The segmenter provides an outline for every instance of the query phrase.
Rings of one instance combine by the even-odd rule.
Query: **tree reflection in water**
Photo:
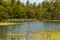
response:
[[[1,40],[5,40],[7,31],[8,30],[8,26],[0,26],[0,38]]]
[[[6,35],[8,32],[9,27],[7,26],[0,26],[0,39],[2,40],[6,40]],[[12,26],[13,29],[11,30],[14,30],[14,28]]]

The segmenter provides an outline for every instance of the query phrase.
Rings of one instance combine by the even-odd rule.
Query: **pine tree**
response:
[[[29,0],[27,0],[26,6],[27,5],[28,7],[29,3]]]
[[[34,9],[36,6],[36,2],[34,2],[33,7]]]
[[[0,0],[0,6],[2,4],[2,0]]]
[[[17,0],[17,4],[19,5],[20,4],[20,0]]]
[[[15,3],[15,0],[11,0],[11,5],[12,7]]]

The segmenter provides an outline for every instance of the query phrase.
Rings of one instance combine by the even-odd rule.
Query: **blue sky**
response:
[[[36,4],[40,3],[44,0],[28,0],[31,2],[29,3],[33,3],[36,2]],[[21,0],[22,3],[26,3],[27,0]]]

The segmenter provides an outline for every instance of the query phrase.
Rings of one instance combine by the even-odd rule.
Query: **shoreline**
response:
[[[6,22],[2,22],[1,21],[0,26],[7,26],[12,25],[21,24],[19,23],[12,23]]]
[[[34,21],[39,21],[38,19],[20,19],[22,20],[18,19],[20,20],[16,19],[18,20],[12,20],[4,22],[0,22],[0,26],[4,26],[5,24],[5,26],[12,25],[21,24],[23,22]],[[60,20],[39,20],[43,22],[60,22]]]
[[[37,19],[10,19],[2,22],[0,22],[0,26],[7,26],[11,25],[22,24],[22,22],[28,22],[33,21],[37,21]]]
[[[60,22],[60,20],[42,20],[42,22]]]

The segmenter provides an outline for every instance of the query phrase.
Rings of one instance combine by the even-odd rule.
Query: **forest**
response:
[[[19,0],[15,1],[17,0],[12,0],[8,1],[10,0],[4,1],[5,0],[0,0],[0,21],[11,19],[32,19],[45,20],[60,20],[60,0],[45,0],[41,2],[43,3],[39,3],[37,6],[36,3],[35,1],[32,5],[29,1],[30,0],[27,0],[26,4],[23,3]]]

